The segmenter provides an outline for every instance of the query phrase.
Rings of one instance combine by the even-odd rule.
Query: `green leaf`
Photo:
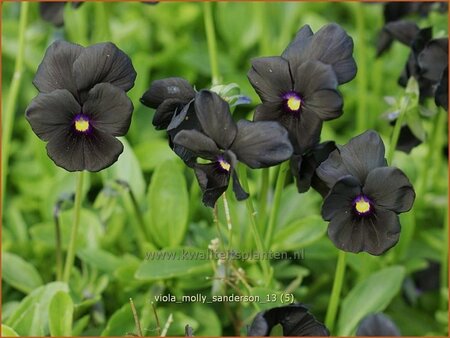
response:
[[[295,221],[278,231],[275,235],[271,249],[275,251],[285,251],[298,250],[311,244],[318,240],[325,235],[327,228],[327,222],[323,221],[321,217],[316,215],[312,215]]]
[[[72,334],[73,311],[74,311],[73,301],[66,291],[58,291],[53,297],[50,303],[49,308],[49,324],[50,334],[53,336],[71,336]]]
[[[156,244],[161,247],[176,247],[183,241],[187,227],[188,222],[189,204],[188,194],[185,180],[182,168],[174,161],[169,160],[162,163],[155,171],[149,189],[148,198],[150,206],[150,210],[149,214],[150,218],[150,233]]]
[[[132,312],[130,304],[126,302],[120,309],[113,313],[107,323],[106,327],[101,334],[101,336],[123,336],[127,335],[131,333],[137,334],[135,326]]]
[[[37,271],[34,266],[27,262],[19,256],[5,251],[2,255],[2,277],[6,282],[15,288],[27,294],[43,284],[41,277]]]
[[[68,292],[68,287],[66,283],[58,282],[53,282],[37,288],[24,298],[5,323],[16,331],[20,336],[41,336],[49,333],[48,324],[48,317],[49,305],[52,298],[58,291],[63,291]]]
[[[121,262],[119,258],[108,252],[100,249],[90,248],[84,248],[77,251],[77,256],[86,263],[102,271],[111,273],[119,267]]]
[[[135,149],[136,156],[141,166],[144,171],[150,171],[155,169],[160,164],[166,160],[175,159],[176,157],[175,152],[171,151],[167,140],[165,140],[158,138],[138,144]]]
[[[13,329],[6,325],[1,324],[1,336],[4,337],[17,337],[19,336]]]
[[[349,293],[343,301],[338,323],[338,336],[348,336],[353,334],[356,327],[360,321],[362,319],[369,314],[384,311],[393,298],[400,290],[405,274],[405,269],[400,266],[393,266],[379,271],[371,275],[366,279],[356,285]]]
[[[135,274],[135,278],[141,280],[155,280],[168,279],[181,276],[186,277],[191,275],[204,273],[206,275],[211,270],[211,260],[206,258],[207,251],[197,249],[190,247],[180,248],[170,249],[152,252],[147,253],[146,261],[142,262]]]

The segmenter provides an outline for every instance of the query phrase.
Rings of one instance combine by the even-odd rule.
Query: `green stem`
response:
[[[440,288],[444,293],[440,295],[441,305],[441,309],[447,311],[448,305],[448,297],[445,293],[445,290],[448,290],[448,246],[449,224],[449,220],[447,212],[445,212],[445,216],[443,229],[443,233],[444,243],[442,246],[441,259],[440,282]]]
[[[66,259],[64,272],[63,279],[64,282],[68,283],[71,275],[71,272],[74,261],[76,248],[77,237],[80,220],[80,216],[82,196],[82,191],[84,175],[84,171],[79,171],[77,179],[77,184],[75,196],[74,209],[74,222],[72,228],[70,240],[67,254]]]
[[[56,251],[56,280],[59,281],[62,279],[62,272],[63,267],[62,262],[62,257],[61,232],[59,215],[60,213],[60,208],[62,203],[58,203],[55,207],[54,214],[55,229]]]
[[[266,168],[262,169],[261,183],[260,198],[259,203],[258,218],[258,222],[260,226],[259,230],[262,232],[264,231],[264,222],[266,218],[267,204],[267,200],[269,187],[270,173],[270,168]]]
[[[262,258],[265,252],[263,243],[262,239],[258,230],[257,223],[255,216],[255,212],[253,204],[251,197],[246,199],[246,205],[250,220],[251,227],[255,241],[256,247]],[[265,259],[261,259],[260,263],[262,268],[264,277],[265,277],[266,285],[270,285],[269,284],[271,277],[271,271],[269,262]],[[239,169],[240,169],[239,173],[239,177],[241,181],[243,189],[249,192],[249,188],[247,176],[247,171],[245,166],[241,165]]]
[[[356,122],[356,127],[357,133],[363,132],[366,128],[366,122],[368,117],[367,110],[367,78],[366,55],[366,51],[365,40],[366,36],[365,25],[364,4],[357,2],[355,5],[355,14],[358,42],[356,50],[356,56],[358,64],[358,76],[356,77],[358,92],[358,106]]]
[[[408,105],[408,100],[405,96],[405,98],[402,98],[402,101],[400,105],[400,112],[395,124],[391,139],[389,151],[387,158],[387,161],[388,165],[392,165],[392,161],[394,156],[395,151],[398,141],[401,129],[404,119],[405,115]]]
[[[9,151],[14,119],[21,81],[23,76],[24,62],[25,39],[26,27],[28,15],[29,2],[21,2],[21,6],[18,36],[18,48],[13,76],[10,87],[5,109],[3,113],[2,130],[2,161],[1,168],[2,166],[1,181],[1,204],[3,209],[4,193],[7,185],[8,167]]]
[[[211,70],[212,78],[212,84],[215,85],[220,82],[220,75],[218,63],[217,48],[216,37],[213,23],[212,4],[208,1],[203,2],[204,14],[204,22],[207,40],[208,50],[210,61]]]
[[[280,203],[281,201],[281,196],[285,182],[286,176],[289,169],[289,161],[285,161],[285,162],[281,164],[279,170],[275,189],[274,198],[272,206],[267,230],[265,236],[265,244],[267,248],[271,248],[272,239],[276,221],[277,221]]]
[[[340,296],[344,278],[345,273],[346,259],[346,252],[339,250],[338,258],[337,263],[330,301],[328,307],[325,320],[325,325],[333,334],[337,311],[339,304]]]

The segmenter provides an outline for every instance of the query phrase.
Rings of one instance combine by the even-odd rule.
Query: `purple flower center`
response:
[[[290,113],[298,114],[300,112],[302,104],[302,99],[299,93],[292,91],[286,93],[282,96],[283,102],[283,104],[285,112]]]
[[[231,164],[227,161],[221,156],[220,155],[217,159],[217,164],[220,170],[221,170],[228,173],[229,172],[231,168]]]
[[[372,213],[373,209],[372,203],[370,199],[367,196],[363,195],[359,195],[354,199],[353,204],[353,208],[356,213],[360,216],[366,216]]]
[[[73,124],[74,122],[74,127],[76,131],[81,133],[85,133],[89,132],[91,127],[90,125],[90,121],[89,117],[83,114],[77,114],[75,118]]]

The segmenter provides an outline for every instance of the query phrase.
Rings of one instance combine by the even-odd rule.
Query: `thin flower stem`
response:
[[[270,168],[264,168],[262,170],[261,183],[260,198],[259,200],[258,223],[260,226],[259,230],[263,232],[265,223],[267,207],[267,201],[270,179]]]
[[[75,194],[74,211],[74,220],[72,228],[70,240],[67,253],[64,272],[63,279],[64,282],[68,283],[71,275],[71,272],[74,261],[76,248],[77,237],[80,220],[81,205],[82,197],[82,191],[84,176],[84,171],[79,171],[77,179],[77,185]]]
[[[444,291],[444,294],[441,293],[440,298],[441,302],[440,307],[442,310],[447,311],[448,307],[448,298],[445,294],[445,291],[448,290],[448,248],[449,242],[448,244],[449,228],[449,217],[448,212],[445,212],[444,219],[443,230],[443,234],[444,242],[442,246],[441,258],[440,281],[440,286],[441,292]]]
[[[129,300],[133,315],[138,336],[141,337],[143,336],[141,327],[138,315],[133,301],[131,297]]]
[[[333,334],[337,311],[339,304],[340,296],[344,278],[345,274],[346,260],[346,252],[339,250],[338,257],[332,291],[327,311],[325,321],[325,325]]]
[[[289,161],[284,161],[280,166],[276,183],[274,198],[272,206],[267,230],[265,236],[265,244],[267,248],[270,248],[272,243],[272,239],[276,221],[277,221],[281,199],[281,196],[285,182],[286,176],[289,169]]]
[[[402,101],[400,107],[400,112],[395,124],[391,139],[389,151],[387,158],[387,161],[388,165],[392,165],[392,163],[396,147],[398,142],[401,129],[404,119],[406,111],[408,106],[406,97],[405,99],[404,97],[403,103]]]
[[[232,224],[230,215],[230,211],[228,203],[226,196],[226,192],[224,192],[222,196],[223,200],[224,207],[224,211],[226,219],[228,232],[228,249],[231,250],[232,240]]]
[[[368,116],[367,111],[367,82],[366,49],[365,42],[366,36],[365,25],[364,4],[357,2],[355,4],[355,14],[358,44],[355,51],[358,64],[358,74],[356,78],[358,93],[358,105],[356,123],[356,129],[358,133],[363,132],[366,128]]]
[[[24,69],[25,34],[28,15],[29,2],[21,2],[18,36],[18,48],[13,76],[10,87],[9,94],[7,98],[5,110],[3,111],[2,128],[2,140],[1,187],[1,206],[3,207],[5,189],[7,185],[8,167],[9,151],[14,119],[14,114],[16,110],[18,96]]]
[[[165,337],[166,336],[169,329],[173,321],[173,317],[172,313],[170,313],[165,325],[161,333],[161,337]]]
[[[207,40],[208,50],[210,62],[212,78],[212,84],[215,85],[220,82],[220,75],[218,63],[217,48],[216,37],[213,22],[212,4],[208,1],[203,2],[204,16],[204,22]]]
[[[250,223],[254,238],[257,249],[263,257],[265,251],[263,242],[260,234],[258,230],[253,203],[251,197],[246,199],[246,205],[250,220]],[[263,259],[260,261],[264,277],[265,277],[266,285],[269,285],[271,277],[271,271],[269,262],[265,259]],[[241,181],[243,189],[249,192],[249,188],[247,176],[247,170],[242,164],[239,169],[240,169],[240,173],[239,177]]]
[[[60,220],[59,216],[60,212],[60,203],[57,203],[54,210],[54,220],[55,226],[56,254],[56,280],[59,281],[62,279],[63,269],[63,265],[62,260],[63,262],[62,254],[61,235]]]

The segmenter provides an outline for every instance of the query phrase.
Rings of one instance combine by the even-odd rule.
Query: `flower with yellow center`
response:
[[[86,119],[82,117],[79,117],[75,122],[75,129],[80,132],[84,132],[88,130],[90,125],[88,119]]]

